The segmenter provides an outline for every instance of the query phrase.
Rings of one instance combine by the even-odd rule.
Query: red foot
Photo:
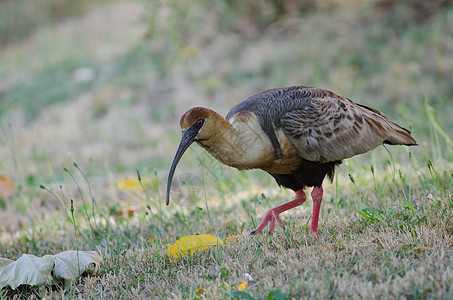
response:
[[[249,234],[253,234],[252,235],[257,233],[263,230],[270,221],[269,234],[272,234],[274,230],[276,221],[277,220],[281,227],[285,229],[284,223],[278,215],[283,212],[295,207],[303,204],[306,199],[305,194],[303,190],[296,191],[296,197],[294,200],[276,207],[269,210],[265,215],[262,221],[258,227]]]
[[[314,187],[314,188],[311,194],[313,201],[313,212],[311,226],[310,232],[311,234],[317,236],[318,224],[320,208],[322,200],[323,192],[323,188],[321,187]]]

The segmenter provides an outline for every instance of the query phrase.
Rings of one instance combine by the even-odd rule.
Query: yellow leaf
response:
[[[140,183],[138,179],[136,178],[124,178],[117,181],[116,186],[119,190],[132,190],[137,188],[140,187]]]
[[[123,191],[132,190],[137,190],[142,188],[140,182],[137,178],[122,178],[124,179],[120,179],[116,182],[115,187],[119,190]],[[144,187],[151,186],[157,186],[157,181],[156,179],[142,178],[141,181]]]
[[[151,236],[153,237],[149,238],[147,242],[150,243],[157,237],[155,236]]]
[[[248,285],[248,281],[246,281],[242,283],[238,286],[238,290],[239,290],[241,291],[246,289]]]
[[[200,296],[201,295],[206,291],[205,289],[201,288],[197,290],[196,295]]]
[[[223,240],[211,235],[206,234],[202,235],[196,235],[182,236],[174,245],[169,245],[167,249],[167,253],[170,257],[174,258],[178,258],[178,257],[187,255],[188,253],[192,254],[197,251],[203,251],[217,245],[217,244],[222,245],[224,244]]]

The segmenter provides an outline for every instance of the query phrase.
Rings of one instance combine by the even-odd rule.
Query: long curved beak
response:
[[[184,153],[195,140],[197,135],[198,135],[199,130],[193,130],[196,128],[188,128],[182,132],[182,137],[170,169],[167,182],[166,195],[166,205],[169,205],[171,184],[174,174],[177,165]]]

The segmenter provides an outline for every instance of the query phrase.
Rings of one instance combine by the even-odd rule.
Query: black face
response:
[[[204,124],[205,119],[198,119],[193,125],[183,131],[181,141],[179,145],[171,166],[167,182],[166,197],[166,204],[169,204],[170,189],[173,176],[177,165],[184,153],[195,140],[200,131]]]

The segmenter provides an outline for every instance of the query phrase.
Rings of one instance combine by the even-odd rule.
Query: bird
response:
[[[193,107],[183,114],[180,120],[182,137],[169,171],[166,193],[166,204],[169,205],[171,183],[178,163],[186,150],[195,142],[223,164],[242,170],[253,169],[260,169],[270,174],[276,181],[279,186],[293,190],[296,194],[294,200],[272,208],[266,212],[261,223],[250,234],[255,234],[261,231],[270,223],[268,233],[272,235],[277,221],[284,230],[286,226],[280,216],[283,212],[301,205],[306,201],[305,189],[313,187],[311,194],[313,209],[311,220],[310,234],[317,235],[320,210],[323,193],[322,183],[326,177],[332,181],[334,177],[335,168],[341,164],[343,160],[369,151],[383,144],[413,146],[417,144],[410,131],[389,120],[378,110],[355,102],[338,94],[325,89],[305,86],[290,86],[290,87],[270,89],[256,94],[239,103],[230,110],[225,117],[206,107]]]

